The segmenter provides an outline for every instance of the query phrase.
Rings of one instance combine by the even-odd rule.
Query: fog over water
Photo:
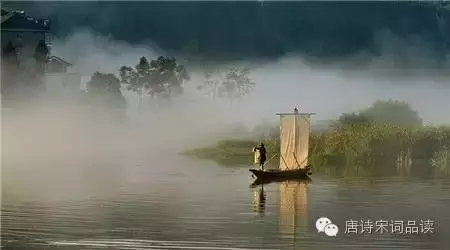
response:
[[[354,112],[369,106],[378,99],[407,101],[428,124],[450,124],[450,80],[448,56],[444,55],[438,60],[421,39],[404,38],[389,31],[381,30],[374,39],[381,53],[377,56],[362,52],[327,63],[313,63],[305,53],[294,50],[269,59],[250,58],[213,64],[208,61],[194,61],[185,53],[167,49],[151,40],[127,42],[112,35],[106,36],[92,27],[82,27],[54,40],[51,53],[74,64],[71,72],[82,76],[82,89],[95,71],[117,74],[121,66],[135,66],[142,55],[154,60],[161,55],[175,56],[189,71],[191,79],[185,83],[185,93],[168,103],[158,103],[147,96],[140,111],[136,94],[123,88],[127,103],[127,119],[123,122],[113,121],[103,114],[95,113],[86,104],[50,95],[35,100],[23,109],[2,109],[2,245],[14,249],[41,248],[43,243],[50,248],[159,249],[179,248],[204,249],[264,249],[298,249],[303,246],[313,249],[386,249],[395,245],[397,249],[445,249],[450,225],[445,210],[450,204],[448,179],[417,179],[404,177],[368,180],[363,178],[335,179],[319,175],[312,184],[296,184],[288,193],[280,184],[266,188],[267,201],[265,217],[254,213],[252,202],[259,189],[248,190],[249,174],[246,168],[223,168],[214,163],[189,159],[179,155],[184,150],[214,143],[220,139],[249,137],[254,126],[266,122],[277,123],[276,112],[289,112],[296,106],[301,111],[317,113],[312,122],[334,119],[344,112]],[[434,237],[398,238],[389,236],[374,243],[370,235],[356,239],[338,238],[339,245],[316,235],[313,220],[324,215],[333,217],[343,226],[346,218],[424,219],[430,217],[436,220],[438,231]],[[204,80],[205,66],[222,72],[236,66],[248,67],[256,86],[243,101],[231,104],[225,99],[211,100],[196,89]],[[296,243],[290,240],[292,233],[282,229],[281,215],[300,216]],[[282,195],[299,198],[303,208],[289,210]],[[448,24],[444,21],[440,27],[446,31]]]
[[[374,58],[373,66],[357,70],[348,69],[338,64],[331,66],[311,66],[300,56],[294,54],[270,61],[242,61],[232,62],[227,65],[215,65],[209,66],[224,72],[232,66],[238,65],[251,68],[251,77],[256,83],[255,88],[245,100],[230,107],[228,102],[220,99],[214,101],[209,99],[195,88],[204,81],[204,70],[194,65],[189,68],[189,62],[178,59],[187,66],[191,74],[191,80],[185,83],[185,94],[174,99],[170,105],[157,106],[150,98],[146,97],[140,115],[138,115],[136,94],[123,88],[123,92],[127,99],[128,105],[127,111],[128,119],[126,124],[115,124],[97,117],[88,117],[83,109],[74,104],[59,103],[48,96],[40,100],[40,105],[36,106],[25,115],[19,114],[4,116],[5,146],[7,158],[13,155],[42,155],[43,151],[49,154],[88,151],[93,154],[93,148],[124,151],[136,147],[140,150],[146,150],[150,147],[180,150],[184,147],[197,146],[196,143],[212,143],[219,137],[230,136],[246,136],[244,132],[238,135],[234,131],[224,135],[227,128],[237,124],[245,125],[249,130],[255,125],[265,121],[276,122],[275,112],[285,112],[297,105],[302,111],[318,113],[314,120],[334,119],[342,113],[357,111],[367,107],[377,99],[390,99],[408,101],[427,123],[449,123],[450,119],[446,114],[450,103],[448,96],[450,92],[449,77],[443,74],[431,74],[432,70],[419,69],[415,72],[424,71],[413,77],[401,70],[396,73],[388,69],[380,69],[377,65],[390,63],[389,54],[383,58]],[[81,30],[64,39],[54,41],[52,53],[74,63],[72,71],[80,75],[85,84],[95,71],[118,74],[118,69],[124,65],[134,66],[142,55],[151,58],[168,53],[144,44],[139,46],[105,37],[88,30]],[[349,59],[345,59],[341,65],[348,65]]]

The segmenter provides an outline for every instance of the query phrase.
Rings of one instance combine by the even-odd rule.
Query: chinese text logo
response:
[[[434,222],[428,219],[419,221],[415,220],[409,220],[405,221],[401,220],[384,220],[380,219],[375,221],[369,220],[350,220],[346,221],[345,230],[345,234],[370,234],[375,233],[382,234],[386,233],[399,234],[432,234],[434,231]]]

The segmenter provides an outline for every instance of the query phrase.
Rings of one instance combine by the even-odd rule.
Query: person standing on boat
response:
[[[254,149],[259,151],[259,162],[261,169],[265,170],[264,169],[264,164],[266,160],[266,149],[263,143],[262,142],[260,146]]]

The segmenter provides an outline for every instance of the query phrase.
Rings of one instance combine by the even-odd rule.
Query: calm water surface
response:
[[[231,249],[449,249],[450,239],[450,181],[438,178],[429,179],[400,177],[384,178],[334,178],[315,175],[311,183],[275,183],[250,189],[251,178],[246,168],[223,168],[212,163],[192,160],[179,156],[160,154],[132,159],[95,159],[68,162],[59,158],[45,164],[37,163],[33,168],[4,164],[2,176],[3,187],[1,225],[2,247],[8,249]],[[345,224],[349,219],[360,220],[409,220],[419,223],[421,219],[434,220],[434,233],[409,235],[371,233],[345,234]],[[329,217],[340,229],[337,237],[328,237],[317,232],[314,221],[321,216]]]

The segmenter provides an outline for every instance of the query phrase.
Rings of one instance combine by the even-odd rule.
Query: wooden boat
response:
[[[312,181],[312,180],[309,176],[304,176],[306,177],[290,177],[282,178],[284,177],[278,178],[256,178],[253,182],[249,187],[252,188],[259,186],[262,186],[267,184],[276,183],[280,183],[288,181],[288,182],[292,181],[304,183],[308,183]]]
[[[272,169],[267,170],[253,169],[248,170],[258,179],[282,179],[280,180],[289,179],[307,179],[312,174],[310,170],[310,166],[305,167],[307,168],[301,169],[284,170]]]
[[[263,182],[269,182],[274,181],[310,179],[311,171],[311,166],[308,162],[308,154],[310,126],[310,116],[316,113],[299,113],[296,108],[293,113],[279,113],[280,119],[280,162],[279,169],[272,169],[268,170],[254,169],[249,170],[258,181]]]
[[[267,175],[269,176],[262,175],[256,178],[252,184],[250,186],[251,188],[256,186],[268,184],[273,183],[277,183],[287,181],[295,181],[308,182],[312,181],[309,175],[309,174],[304,175],[304,174],[295,174],[291,175]],[[250,170],[253,174],[256,171],[260,171],[262,170],[252,169]]]

